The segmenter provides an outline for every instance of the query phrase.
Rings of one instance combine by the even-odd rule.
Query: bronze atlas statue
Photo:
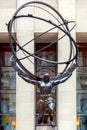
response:
[[[72,29],[76,26],[75,21],[71,21],[65,20],[57,10],[50,5],[46,3],[38,1],[32,1],[26,3],[17,9],[17,10],[12,17],[8,24],[7,23],[8,29],[9,39],[12,52],[12,55],[10,59],[13,67],[17,71],[19,76],[25,81],[31,84],[35,85],[36,88],[37,86],[40,92],[40,109],[38,118],[38,122],[40,125],[43,121],[44,113],[43,107],[45,103],[47,104],[48,108],[48,112],[50,120],[50,124],[53,126],[55,126],[54,116],[55,102],[52,96],[51,97],[51,92],[54,86],[56,86],[61,83],[65,82],[70,77],[77,66],[78,51],[78,47],[76,43],[72,37],[71,34]],[[20,24],[20,23],[25,21],[25,19],[30,20],[28,21],[30,24],[31,20],[39,21],[41,23],[42,21],[42,24],[38,25],[36,23],[36,26],[39,26],[44,24],[46,25],[42,32],[40,31],[41,33],[28,40],[27,42],[23,43],[18,39],[18,37],[13,35],[13,32],[15,32],[17,28],[16,24]],[[39,55],[37,54],[56,43],[59,45],[61,40],[63,39],[66,38],[67,40],[66,46],[70,47],[69,48],[69,50],[67,54],[67,58],[63,61],[46,59],[46,56],[45,58],[37,56]],[[56,75],[52,77],[50,75],[47,71],[43,75],[39,76],[36,74],[31,72],[30,68],[26,67],[26,66],[23,61],[26,60],[32,64],[32,66],[36,66],[36,65],[31,59],[42,61],[46,62],[44,63],[54,64],[58,66],[62,66],[63,64],[62,70],[60,73],[56,73]],[[61,36],[54,40],[51,39],[49,43],[45,46],[37,51],[36,51],[32,53],[29,51],[30,50],[30,44],[33,44],[33,42],[39,39],[45,35],[45,37],[48,33],[55,32],[55,30],[57,30],[61,32]],[[20,57],[19,53],[23,54]],[[37,15],[37,12],[41,12],[39,13]],[[23,26],[24,28],[25,24],[25,22]],[[60,53],[64,53],[66,52],[62,52]],[[29,48],[29,50],[28,50],[27,48]],[[15,48],[16,46],[16,50]]]

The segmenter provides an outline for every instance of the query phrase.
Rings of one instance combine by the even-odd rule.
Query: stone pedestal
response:
[[[38,130],[58,130],[57,127],[45,126],[39,126],[35,129]]]

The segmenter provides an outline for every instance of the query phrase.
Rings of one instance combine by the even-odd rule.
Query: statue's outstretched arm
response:
[[[54,80],[54,85],[57,85],[64,82],[69,78],[71,77],[72,73],[75,69],[77,66],[78,65],[74,64],[68,69],[67,70],[67,71],[61,75],[57,76]]]
[[[38,81],[36,80],[31,79],[27,76],[23,74],[19,74],[18,72],[18,74],[23,80],[36,86],[38,86]]]
[[[34,85],[38,86],[38,80],[32,79],[24,72],[16,66],[14,62],[12,62],[12,64],[13,68],[17,71],[19,76],[25,81]]]

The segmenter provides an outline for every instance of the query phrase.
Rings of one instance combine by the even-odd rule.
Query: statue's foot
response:
[[[54,121],[50,121],[52,127],[56,126],[55,125],[55,122]]]
[[[41,124],[43,119],[42,117],[38,119],[38,124]]]

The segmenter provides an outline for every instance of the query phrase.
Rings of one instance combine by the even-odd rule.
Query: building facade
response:
[[[86,81],[87,73],[86,75],[87,70],[86,66],[87,66],[87,24],[87,20],[86,15],[87,11],[86,4],[87,6],[87,1],[75,0],[71,1],[69,0],[63,1],[65,0],[41,0],[39,1],[44,2],[50,5],[58,11],[64,18],[64,19],[72,21],[76,21],[76,27],[72,31],[72,36],[76,41],[79,47],[79,61],[78,59],[79,66],[73,73],[71,77],[65,82],[57,86],[56,93],[54,93],[56,96],[55,100],[56,102],[56,116],[55,118],[56,124],[54,128],[47,124],[37,125],[36,120],[36,87],[24,81],[15,72],[11,65],[10,61],[11,51],[9,44],[7,25],[9,21],[12,17],[14,13],[19,7],[27,2],[31,2],[31,0],[1,0],[0,9],[0,65],[0,107],[1,105],[0,112],[0,130],[22,130],[26,129],[33,130],[60,130],[68,129],[73,130],[87,130],[87,112],[86,108],[87,102],[87,85]],[[23,22],[17,21],[16,26],[16,30],[13,29],[13,35],[17,37],[17,38],[21,44],[26,43],[28,39],[31,39],[50,27],[50,25],[46,24],[42,24],[40,20],[38,24],[38,20],[31,19],[30,23],[26,18],[21,21]],[[43,42],[45,46],[45,44],[50,42],[51,39],[57,38],[62,35],[58,29],[54,29],[49,33],[42,38],[34,41],[28,46],[30,47],[25,49],[31,53],[35,53],[34,52]],[[48,50],[55,52],[55,56],[60,61],[65,59],[68,54],[69,46],[67,48],[66,45],[67,39],[65,38],[59,41],[59,46],[53,47]],[[37,67],[24,61],[24,65],[31,70],[32,73],[41,74],[44,67],[43,66],[49,66],[42,62],[40,64],[41,66]],[[54,66],[52,70],[54,70],[52,74],[53,76],[56,72],[61,73],[62,67],[58,67]],[[32,10],[33,10],[36,15],[37,13],[39,17],[45,15],[38,11],[33,7],[30,11],[30,15]],[[47,56],[50,51],[46,50],[46,51],[40,55]],[[23,13],[29,13],[26,8]],[[18,55],[20,58],[22,54],[19,51]],[[42,66],[41,71],[37,71],[41,69],[38,69]],[[37,63],[39,61],[34,61],[31,59],[32,61]],[[46,19],[50,16],[46,15]],[[70,27],[73,25],[69,25]],[[61,45],[63,42],[63,46]]]

